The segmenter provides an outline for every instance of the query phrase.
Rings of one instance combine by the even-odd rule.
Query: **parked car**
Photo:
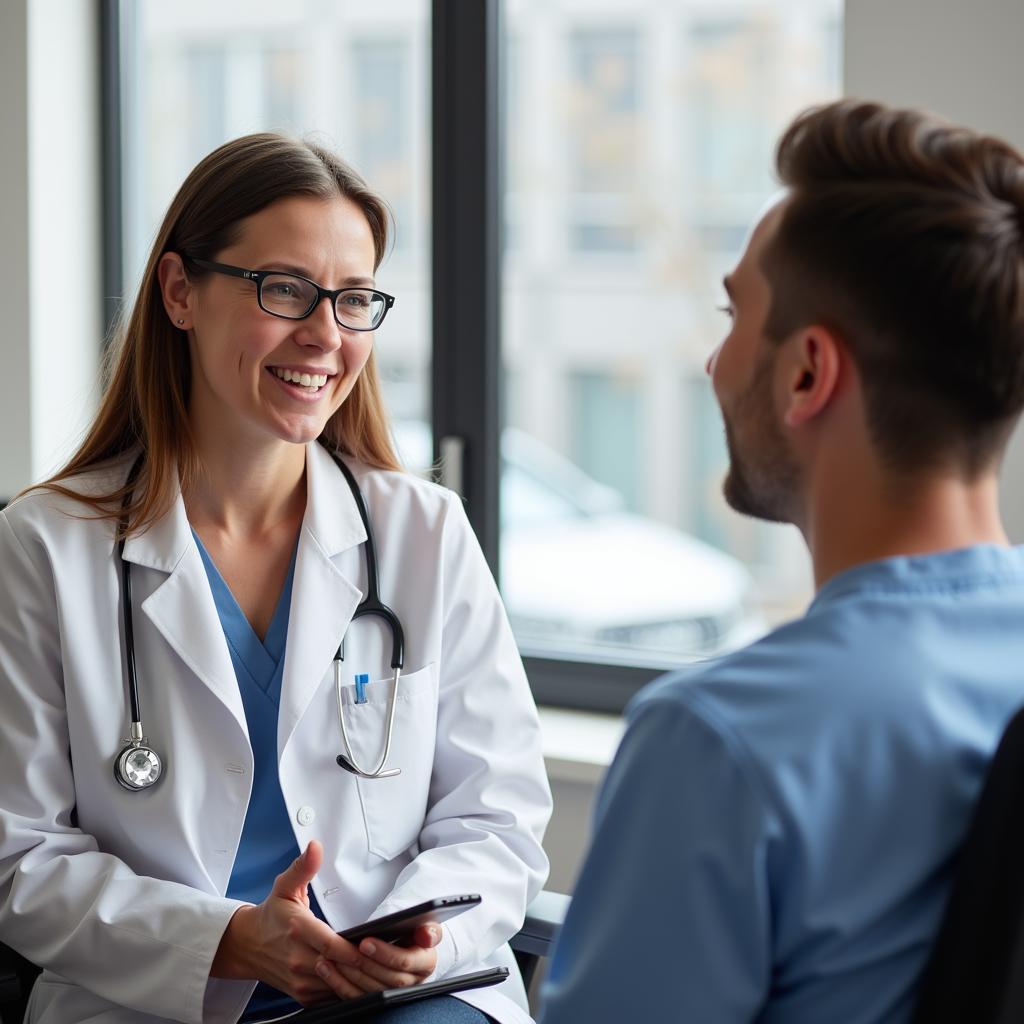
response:
[[[627,510],[623,495],[593,478],[534,437],[513,427],[504,429],[501,440],[500,563],[502,592],[516,636],[525,651],[600,649],[606,653],[650,655],[654,659],[712,655],[745,642],[764,630],[762,624],[748,609],[752,580],[745,566],[735,558],[686,533]],[[412,470],[429,471],[431,450],[429,428],[419,420],[396,423],[395,438],[404,463]]]

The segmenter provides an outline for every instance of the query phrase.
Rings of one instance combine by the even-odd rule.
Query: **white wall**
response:
[[[11,0],[0,6],[0,95],[5,99],[0,104],[0,230],[0,281],[4,282],[5,297],[0,335],[0,414],[0,498],[13,493],[29,479],[31,463],[29,382],[31,378],[29,303],[12,301],[12,297],[29,296],[29,274],[27,256],[29,250],[28,183],[28,105],[27,101],[28,35],[27,0]]]
[[[55,468],[67,456],[94,408],[102,312],[101,294],[98,4],[91,0],[4,0],[0,7],[0,139],[0,279],[3,283],[0,345],[0,497],[8,497]]]

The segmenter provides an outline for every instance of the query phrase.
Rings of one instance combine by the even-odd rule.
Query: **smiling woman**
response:
[[[500,599],[459,500],[442,488],[399,470],[374,366],[374,337],[395,299],[375,286],[388,235],[387,207],[335,154],[306,142],[265,134],[243,137],[217,149],[187,177],[158,232],[136,303],[114,350],[109,386],[93,427],[67,467],[0,512],[0,860],[0,939],[43,967],[28,1021],[267,1020],[291,1010],[481,968],[508,968],[510,979],[492,989],[422,1002],[423,1021],[527,1022],[525,994],[507,943],[548,872],[540,842],[550,811],[536,712]],[[368,939],[353,946],[338,930],[468,887],[483,897],[470,915],[417,930],[408,949]]]
[[[375,267],[374,241],[368,221],[356,203],[342,196],[326,199],[301,196],[281,199],[241,220],[232,244],[217,254],[223,262],[211,262],[192,253],[164,252],[157,267],[166,313],[187,332],[192,369],[189,421],[193,437],[227,439],[253,450],[277,439],[301,443],[318,438],[353,389],[372,351],[372,325],[353,328],[339,320],[337,304],[353,280],[371,280]],[[285,266],[299,267],[337,287],[332,291],[306,281],[306,297],[301,297],[302,278],[269,272]],[[219,269],[232,263],[258,269],[233,275]],[[312,377],[324,380],[313,388]]]
[[[198,398],[236,389],[236,374],[255,357],[251,345],[235,369],[217,368],[224,378],[207,388],[196,373],[225,354],[226,309],[201,308],[203,294],[226,300],[240,324],[254,319],[272,325],[277,321],[263,315],[257,302],[257,285],[251,280],[227,281],[201,267],[201,261],[250,253],[282,270],[291,262],[339,260],[330,273],[359,280],[347,284],[371,282],[388,246],[389,209],[344,162],[323,147],[264,132],[226,143],[201,161],[185,181],[166,214],[147,264],[132,313],[111,351],[111,384],[89,436],[65,468],[46,483],[60,491],[62,481],[127,449],[137,436],[137,424],[145,435],[147,458],[126,517],[130,529],[148,526],[180,483],[187,493],[198,472],[194,433],[186,428],[193,414],[191,390],[196,386]],[[369,341],[360,343],[365,353],[356,370],[343,378],[345,389],[320,426],[330,441],[366,463],[382,468],[397,468]],[[124,488],[88,498],[89,504],[103,517],[120,519]],[[195,358],[195,318],[206,316],[212,331],[201,361]],[[332,316],[327,309],[313,315],[302,336],[317,332]],[[268,345],[288,332],[256,334]],[[176,289],[187,288],[192,305],[182,304]],[[284,244],[270,233],[284,231]],[[304,373],[302,359],[292,368]]]

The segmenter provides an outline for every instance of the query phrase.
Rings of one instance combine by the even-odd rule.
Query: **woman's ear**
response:
[[[194,294],[194,289],[185,272],[183,261],[177,253],[167,252],[161,256],[158,266],[158,278],[165,310],[174,325],[181,330],[188,330],[192,327]]]
[[[842,350],[834,334],[825,327],[813,326],[801,331],[793,343],[792,353],[786,371],[783,419],[787,427],[796,428],[809,422],[825,410],[835,395],[839,383],[842,360]]]

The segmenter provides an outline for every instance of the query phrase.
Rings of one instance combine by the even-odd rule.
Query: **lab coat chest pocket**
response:
[[[402,772],[393,778],[356,779],[370,852],[389,861],[415,843],[424,822],[435,749],[438,689],[435,664],[400,677],[397,696],[391,750],[385,768],[399,768]],[[357,762],[368,770],[376,766],[380,759],[387,727],[388,700],[392,687],[391,677],[371,681],[366,688],[366,703],[356,705],[352,687],[343,688],[343,699],[348,736]]]

